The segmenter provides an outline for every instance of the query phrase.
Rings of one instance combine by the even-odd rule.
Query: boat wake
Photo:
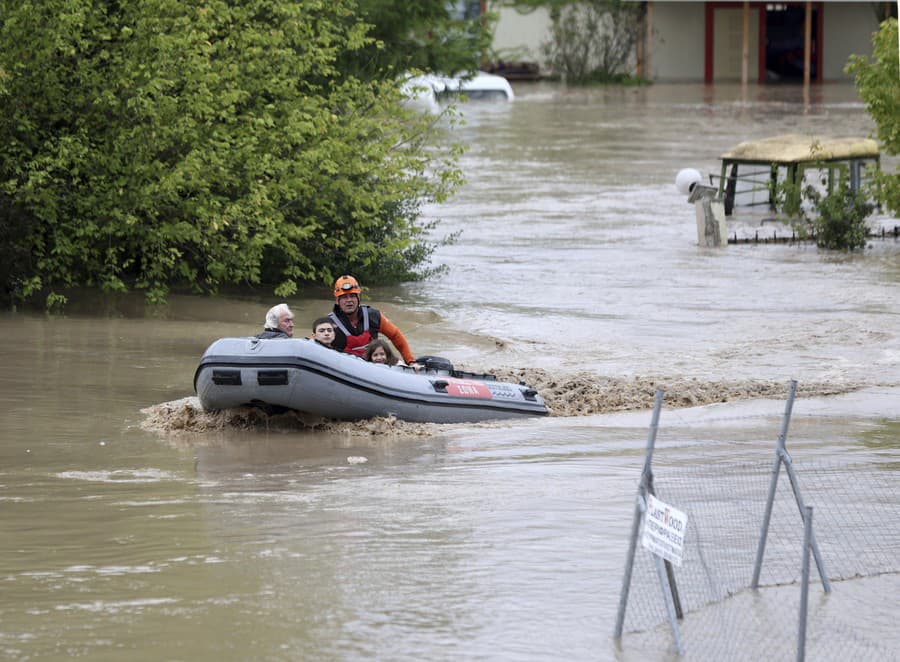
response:
[[[579,373],[572,375],[556,375],[540,368],[491,370],[498,380],[530,384],[540,392],[553,417],[576,417],[653,408],[656,389],[663,388],[665,406],[672,408],[694,407],[716,403],[765,398],[782,398],[787,391],[788,382],[769,380],[705,381],[697,379],[641,376],[631,377],[604,377],[591,373]],[[292,411],[271,416],[255,407],[236,407],[213,412],[205,411],[197,397],[192,396],[151,406],[141,410],[146,417],[140,426],[146,430],[163,433],[201,433],[233,429],[282,430],[286,431],[313,430],[345,434],[353,436],[394,434],[429,436],[453,424],[409,423],[389,416],[355,421],[339,421]],[[801,383],[798,388],[798,395],[805,397],[836,395],[861,389],[864,384],[823,382]],[[508,421],[479,423],[475,425],[508,425]]]
[[[624,377],[605,377],[590,373],[560,376],[540,369],[493,371],[499,379],[512,382],[525,380],[538,390],[550,410],[550,416],[585,416],[625,411],[652,409],[657,389],[664,389],[664,403],[667,408],[684,408],[726,402],[764,398],[783,398],[788,390],[789,380],[730,380],[704,381],[697,378],[646,376]],[[865,384],[825,382],[799,383],[798,394],[806,397],[832,395],[850,392],[862,388]]]

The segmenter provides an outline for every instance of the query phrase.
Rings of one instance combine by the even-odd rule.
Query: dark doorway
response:
[[[766,38],[765,51],[765,82],[798,82],[803,80],[804,58],[804,35],[805,9],[804,5],[770,4],[766,6],[765,31]],[[814,6],[812,10],[812,25],[810,71],[810,81],[818,80],[817,61],[818,45],[817,41],[818,9]]]

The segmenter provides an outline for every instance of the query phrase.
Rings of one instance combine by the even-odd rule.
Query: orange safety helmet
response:
[[[334,286],[334,294],[336,301],[341,295],[350,294],[356,294],[358,297],[361,293],[361,288],[357,280],[353,277],[349,275],[343,275],[336,280]]]

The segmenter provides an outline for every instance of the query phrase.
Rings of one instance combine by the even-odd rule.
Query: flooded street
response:
[[[147,430],[145,408],[191,396],[193,372],[205,347],[217,337],[257,333],[270,299],[173,297],[166,312],[146,310],[138,298],[76,297],[65,315],[0,314],[0,403],[0,656],[5,659],[176,660],[678,660],[670,647],[612,638],[650,414],[649,410],[477,425],[240,429],[194,432]],[[678,386],[766,380],[784,383],[784,395],[662,410],[657,456],[660,493],[679,468],[722,466],[707,488],[731,487],[735,463],[771,465],[789,381],[834,386],[834,395],[815,393],[797,398],[788,443],[803,481],[803,463],[844,467],[857,492],[810,491],[836,538],[820,532],[836,574],[859,543],[897,541],[900,526],[873,513],[900,511],[896,477],[900,452],[900,242],[880,239],[858,254],[820,252],[814,245],[732,245],[718,250],[697,247],[694,209],[674,187],[675,174],[686,166],[717,174],[719,155],[741,141],[789,132],[866,136],[874,129],[851,85],[815,86],[805,102],[798,87],[660,85],[639,89],[568,91],[551,84],[522,85],[512,105],[470,105],[457,135],[471,147],[462,160],[468,183],[451,204],[425,209],[438,237],[459,232],[458,240],[434,255],[450,268],[436,279],[368,291],[368,299],[401,327],[417,354],[440,354],[469,369],[528,368],[564,383],[574,374]],[[848,635],[838,647],[813,626],[810,659],[898,659],[900,635],[884,618],[900,584],[895,560],[877,561],[812,602]],[[689,648],[685,659],[795,659],[789,622],[764,598],[751,609],[765,630],[786,630],[769,648],[734,636],[740,626],[704,628],[713,642],[734,645],[725,658]],[[290,301],[301,329],[331,306],[323,287]],[[824,506],[865,513],[878,532],[863,540]],[[728,551],[742,573],[755,551],[752,535],[748,547]],[[767,485],[741,496],[756,515]],[[872,470],[888,478],[886,491],[866,488]],[[765,214],[733,221],[766,227]],[[715,526],[693,522],[711,541]]]
[[[694,209],[674,187],[675,174],[684,166],[719,175],[718,156],[739,142],[784,133],[868,135],[873,127],[848,86],[824,86],[813,91],[823,98],[805,110],[798,88],[759,89],[742,101],[740,87],[656,86],[647,89],[574,92],[558,97],[553,89],[525,88],[515,104],[470,112],[466,135],[472,147],[465,168],[471,182],[456,205],[434,212],[446,221],[442,229],[462,229],[460,241],[437,256],[453,266],[452,276],[429,284],[422,300],[441,307],[451,320],[465,320],[459,330],[498,338],[521,365],[581,367],[607,374],[688,374],[703,378],[719,375],[759,378],[836,379],[870,378],[873,361],[890,384],[900,380],[897,321],[900,260],[896,241],[876,241],[864,255],[824,254],[811,245],[733,246],[723,250],[697,248]]]

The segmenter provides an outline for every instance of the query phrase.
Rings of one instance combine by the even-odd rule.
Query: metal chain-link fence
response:
[[[811,554],[804,654],[808,660],[900,660],[900,652],[883,644],[881,638],[897,626],[891,616],[900,586],[900,467],[890,462],[840,465],[793,461],[787,453],[778,473],[757,588],[751,588],[774,468],[772,462],[686,465],[682,461],[668,462],[664,452],[653,452],[653,434],[647,451],[653,458],[650,485],[657,498],[688,515],[681,566],[671,565],[674,590],[664,588],[656,568],[658,558],[637,544],[623,612],[620,604],[621,636],[619,642],[621,659],[752,660],[798,660],[804,523],[785,465],[791,464],[803,502],[814,510],[812,527],[832,592],[826,592]],[[675,596],[683,615],[671,626],[663,590]],[[849,613],[855,625],[844,622]],[[869,627],[859,628],[860,617]]]

